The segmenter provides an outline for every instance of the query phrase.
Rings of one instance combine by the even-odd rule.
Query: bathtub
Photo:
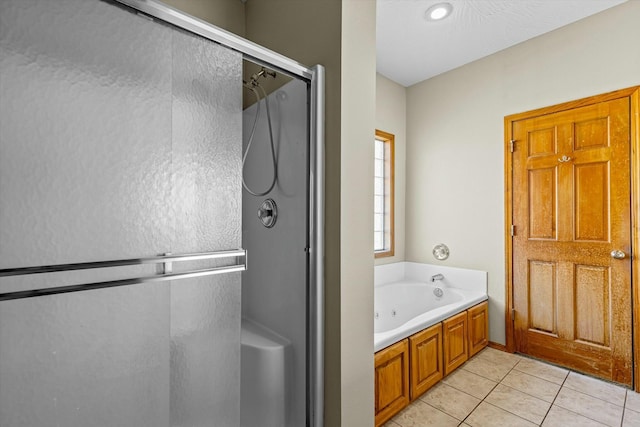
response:
[[[402,262],[375,267],[374,312],[374,351],[378,351],[407,337],[477,304],[487,299],[487,273],[482,271],[415,263]],[[432,282],[430,277],[441,274],[443,279]],[[442,296],[438,297],[434,292],[436,288],[442,289]]]

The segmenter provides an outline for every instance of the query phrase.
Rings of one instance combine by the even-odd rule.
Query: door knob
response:
[[[626,256],[625,252],[620,250],[613,250],[611,253],[611,257],[615,259],[624,259]]]

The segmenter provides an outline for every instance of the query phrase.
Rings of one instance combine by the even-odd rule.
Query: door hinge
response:
[[[516,236],[516,226],[512,224],[510,227],[510,233],[512,237],[515,236]]]
[[[512,322],[515,321],[515,314],[516,312],[514,308],[512,308],[511,311],[511,320]]]
[[[515,146],[516,140],[510,140],[509,145],[510,151],[512,154],[515,150]]]

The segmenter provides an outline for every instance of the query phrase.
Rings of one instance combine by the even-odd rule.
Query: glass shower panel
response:
[[[241,134],[242,130],[241,83],[242,64],[240,55],[213,43],[188,34],[176,32],[173,39],[173,186],[172,205],[175,211],[175,237],[172,243],[172,252],[187,253],[231,249],[241,247]],[[171,421],[174,426],[238,426],[240,414],[240,351],[241,291],[240,273],[171,282]],[[181,268],[198,268],[198,264],[181,266]]]
[[[160,209],[170,193],[170,176],[165,171],[171,148],[170,125],[165,119],[171,112],[171,31],[101,2],[66,1],[2,1],[0,7],[0,268],[132,257],[163,252],[170,244],[166,209]],[[142,286],[0,302],[0,424],[10,426],[86,426],[89,419],[93,425],[167,425],[169,394],[168,326],[169,286]],[[58,273],[55,278],[29,277],[29,287],[75,280],[73,273]]]
[[[134,257],[166,252],[172,238],[167,201],[170,195],[171,125],[171,30],[101,1],[64,0],[48,1],[2,0],[0,6],[0,199],[0,268]]]
[[[43,427],[47,426],[84,427],[90,425],[105,427],[134,426],[152,427],[169,425],[169,319],[166,314],[169,306],[169,289],[167,285],[148,284],[135,286],[0,302],[0,425],[14,427]]]
[[[234,249],[240,247],[241,55],[99,0],[1,0],[0,5],[0,269],[53,264],[145,257],[162,254]],[[205,278],[136,285],[0,302],[0,426],[187,426],[204,424],[237,425],[239,416],[240,275],[236,273]],[[151,275],[158,272],[150,265],[98,270],[0,278],[0,292]],[[212,266],[203,262],[180,266],[174,263],[174,271]]]

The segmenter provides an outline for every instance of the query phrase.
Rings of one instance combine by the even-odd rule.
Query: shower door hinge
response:
[[[516,140],[510,140],[509,145],[510,151],[512,154],[515,150],[515,146]]]
[[[516,226],[512,224],[510,227],[510,233],[512,237],[515,236],[516,236]]]

